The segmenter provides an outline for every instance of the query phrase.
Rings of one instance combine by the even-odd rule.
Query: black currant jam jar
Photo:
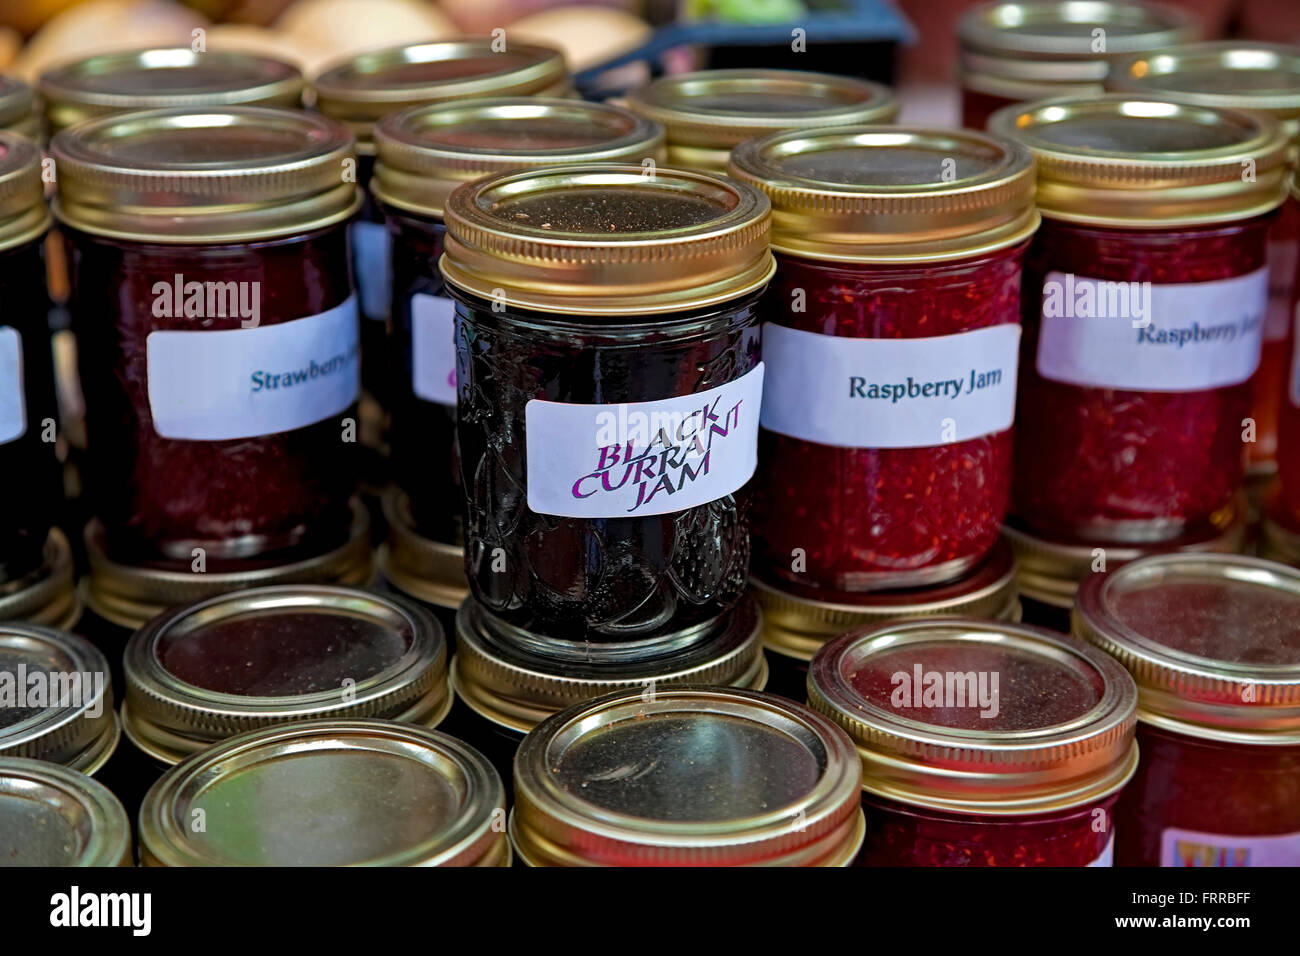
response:
[[[756,466],[757,418],[763,376],[756,302],[775,268],[768,246],[770,207],[766,197],[749,186],[710,174],[628,165],[588,165],[510,173],[459,186],[447,200],[443,274],[457,307],[458,440],[467,508],[466,569],[473,597],[505,623],[546,639],[553,653],[589,654],[635,642],[645,654],[658,642],[678,643],[736,605],[743,594],[748,566],[749,483]]]

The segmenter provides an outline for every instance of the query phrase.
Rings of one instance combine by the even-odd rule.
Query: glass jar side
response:
[[[1255,474],[1272,474],[1277,464],[1279,428],[1284,396],[1289,393],[1291,344],[1294,336],[1295,276],[1300,265],[1300,200],[1291,195],[1279,210],[1268,237],[1269,301],[1259,367],[1252,382],[1251,416],[1256,424],[1255,440],[1247,444],[1247,466]]]

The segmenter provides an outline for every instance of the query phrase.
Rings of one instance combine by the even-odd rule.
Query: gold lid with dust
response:
[[[1037,204],[1044,217],[1101,226],[1156,229],[1239,220],[1268,213],[1286,200],[1289,140],[1279,123],[1261,114],[1117,94],[1095,97],[1067,97],[1005,107],[990,117],[989,131],[1023,143],[1034,155],[1038,168]]]
[[[388,206],[429,217],[440,218],[449,192],[462,183],[493,174],[538,167],[584,163],[620,163],[663,162],[663,127],[615,106],[570,99],[516,97],[472,99],[418,107],[385,117],[375,128],[376,161],[371,188],[376,197]]]
[[[88,233],[119,239],[164,243],[206,243],[239,242],[299,234],[345,221],[359,208],[353,139],[344,128],[330,119],[301,111],[252,107],[197,107],[116,114],[84,122],[54,135],[50,148],[56,164],[59,190],[53,210],[63,224]]]
[[[628,94],[625,105],[635,113],[662,124],[667,130],[669,164],[679,167],[720,172],[726,171],[729,151],[744,141],[784,130],[892,122],[899,108],[893,91],[879,84],[857,78],[811,72],[756,69],[707,70],[666,76]]]
[[[716,305],[762,289],[776,269],[769,247],[770,208],[767,198],[754,188],[721,176],[691,171],[627,165],[560,166],[505,174],[459,186],[447,200],[445,252],[438,263],[449,285],[485,300],[543,312],[584,315],[654,315]]]
[[[856,743],[864,764],[864,791],[892,800],[944,811],[996,816],[1037,814],[1079,806],[1105,798],[1123,786],[1136,770],[1138,754],[1134,738],[1138,694],[1132,679],[1119,663],[1089,644],[1043,629],[1013,624],[954,619],[898,623],[844,635],[823,647],[810,665],[808,679],[809,705],[844,727]],[[938,686],[941,700],[929,701],[928,692]]]
[[[0,74],[0,129],[17,133],[35,141],[41,137],[41,119],[36,107],[36,100],[34,92],[30,86],[15,77]]]
[[[772,204],[772,247],[778,251],[818,259],[880,263],[963,258],[997,250],[1024,241],[1037,227],[1040,219],[1034,206],[1035,174],[1033,158],[1023,146],[976,132],[908,127],[851,127],[783,132],[741,144],[732,153],[729,174],[765,192]]]
[[[386,115],[419,105],[484,96],[562,96],[571,92],[571,81],[563,53],[550,47],[510,42],[503,50],[493,38],[474,38],[412,44],[361,52],[325,69],[312,83],[317,110],[345,124],[355,134],[361,153],[373,153],[373,125]]]
[[[47,761],[0,756],[0,867],[126,867],[133,866],[131,824],[121,803],[103,784],[77,771]]]
[[[19,133],[0,130],[0,250],[9,249],[36,239],[45,233],[52,221],[44,199],[41,152],[34,142]]]
[[[124,112],[170,108],[205,108],[235,106],[300,107],[305,82],[299,68],[279,60],[243,52],[227,51],[197,52],[185,47],[148,49],[106,53],[67,63],[42,73],[37,85],[44,104],[48,136],[92,117]]]
[[[76,591],[71,546],[63,532],[57,528],[51,528],[44,545],[42,564],[27,576],[0,586],[0,620],[19,621],[71,631],[80,617],[82,609]]]

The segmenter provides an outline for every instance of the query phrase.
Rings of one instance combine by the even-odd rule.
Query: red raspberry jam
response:
[[[1258,364],[1267,304],[1266,242],[1272,210],[1284,200],[1287,139],[1275,122],[1260,115],[1118,96],[1065,99],[1009,108],[996,114],[989,127],[1021,140],[1039,159],[1039,204],[1045,220],[1026,257],[1021,376],[1013,512],[1029,531],[1049,538],[1136,545],[1201,535],[1225,528],[1242,481],[1243,439],[1249,437],[1250,380]],[[1134,189],[1135,178],[1151,187]],[[1255,175],[1242,177],[1244,163]]]
[[[589,653],[633,640],[644,654],[650,641],[679,642],[734,606],[742,596],[748,569],[748,484],[755,467],[762,382],[756,302],[774,267],[768,247],[769,204],[760,192],[717,175],[660,169],[649,176],[640,165],[565,166],[503,175],[459,186],[446,202],[447,236],[441,269],[457,305],[458,437],[467,510],[466,567],[473,597],[507,624]]]
[[[1024,148],[976,133],[888,127],[844,127],[783,133],[742,145],[733,153],[732,174],[766,191],[773,204],[773,245],[778,257],[778,273],[763,302],[765,383],[755,535],[756,567],[767,578],[822,590],[829,602],[846,593],[921,586],[957,578],[978,563],[995,544],[1009,500],[1019,340],[1020,259],[1035,226],[1033,162]]]
[[[1046,2],[988,2],[966,10],[958,24],[962,97],[962,126],[982,130],[993,112],[1007,105],[1058,96],[1099,94],[1113,65],[1121,58],[1197,39],[1203,30],[1191,13],[1164,4],[1091,0],[1050,0]]]
[[[1133,738],[1138,689],[1119,663],[1082,641],[1033,627],[952,618],[902,623],[846,634],[826,645],[812,661],[807,682],[810,705],[844,727],[855,740],[864,763],[863,796],[868,836],[856,864],[863,866],[1110,866],[1115,836],[1112,807],[1139,762]]]
[[[88,489],[114,559],[136,562],[167,556],[191,562],[196,547],[215,559],[243,558],[293,548],[333,547],[347,536],[353,485],[359,359],[356,304],[347,264],[346,221],[357,208],[356,187],[339,173],[353,161],[351,137],[338,123],[303,113],[236,106],[202,111],[164,110],[107,117],[61,132],[52,143],[61,191],[54,207],[68,238],[73,281],[71,313],[78,340],[88,431]]]
[[[757,69],[726,69],[667,75],[627,94],[626,105],[632,111],[666,127],[668,160],[672,166],[711,172],[726,172],[730,151],[742,142],[778,131],[892,122],[899,108],[892,89],[858,78],[812,72]]]
[[[1143,760],[1117,806],[1118,843],[1115,858],[1120,865],[1201,866],[1300,866],[1300,632],[1295,623],[1300,610],[1300,571],[1256,558],[1214,555],[1168,555],[1141,559],[1084,582],[1074,614],[1074,631],[1117,657],[1139,680],[1138,738]]]

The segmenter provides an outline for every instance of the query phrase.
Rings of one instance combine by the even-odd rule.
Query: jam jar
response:
[[[726,172],[730,151],[744,141],[783,130],[892,122],[899,108],[893,91],[879,84],[856,78],[811,72],[755,69],[713,70],[665,76],[627,95],[626,106],[636,113],[663,125],[667,132],[667,159],[672,166],[710,172]]]
[[[1300,142],[1300,47],[1237,40],[1176,47],[1130,60],[1117,66],[1109,75],[1108,86],[1115,90],[1203,105],[1263,112],[1280,122],[1290,138],[1293,154]],[[1257,433],[1246,446],[1248,472],[1265,478],[1276,472],[1278,416],[1287,381],[1292,329],[1292,299],[1297,268],[1300,263],[1300,201],[1289,198],[1280,209],[1268,237],[1269,293],[1260,364],[1252,382],[1251,413]]]
[[[1232,523],[1243,478],[1243,440],[1250,438],[1250,382],[1259,361],[1268,297],[1266,242],[1274,211],[1285,199],[1288,140],[1278,123],[1263,115],[1114,94],[1095,98],[1066,98],[1006,108],[990,120],[990,129],[1021,140],[1038,158],[1038,201],[1044,220],[1026,258],[1017,453],[1012,512],[1023,530],[1040,538],[1136,546],[1216,533]]]
[[[483,757],[460,741],[424,727],[376,719],[333,719],[282,724],[241,734],[208,748],[169,770],[148,792],[139,819],[140,863],[145,866],[183,867],[426,866],[510,866],[502,781]],[[203,812],[204,828],[191,826],[197,811]]]
[[[772,243],[779,267],[762,303],[765,375],[754,530],[755,567],[769,579],[822,590],[831,603],[858,592],[926,586],[955,579],[974,567],[996,543],[1010,495],[1020,329],[1021,258],[1036,226],[1034,164],[1025,148],[975,132],[899,127],[839,127],[825,130],[785,132],[743,144],[732,153],[731,175],[768,193],[773,207]]]
[[[574,706],[547,719],[525,737],[514,764],[515,803],[510,815],[510,838],[521,863],[544,867],[847,866],[864,839],[858,798],[862,769],[848,736],[830,721],[798,704],[767,694],[721,687],[626,689]]]
[[[106,786],[81,773],[46,761],[0,756],[0,867],[116,867],[133,865],[130,821],[123,807]]]
[[[421,572],[440,567],[397,540],[413,535],[429,541],[422,550],[432,558],[439,545],[458,555],[463,538],[463,512],[455,438],[456,365],[453,301],[445,293],[437,262],[443,247],[443,210],[449,192],[462,182],[516,169],[590,162],[656,163],[663,160],[663,127],[616,107],[567,99],[513,97],[461,100],[405,110],[381,120],[374,132],[377,155],[372,187],[392,234],[392,352],[395,363],[389,389],[391,459],[396,481],[407,501],[391,505],[388,557],[417,559],[395,570],[394,581],[426,579],[423,590],[438,598],[438,586],[455,598],[455,590]],[[452,569],[463,598],[464,572],[453,564]]]
[[[1283,381],[1281,385],[1278,444],[1279,481],[1276,495],[1269,503],[1261,525],[1260,554],[1293,564],[1300,564],[1300,350],[1297,346],[1300,336],[1293,336]],[[1300,315],[1300,263],[1298,263],[1291,299],[1291,310],[1294,315]],[[1300,208],[1300,179],[1293,175],[1289,204],[1292,208]]]
[[[1143,761],[1117,806],[1117,864],[1153,866],[1300,866],[1300,628],[1300,571],[1257,558],[1190,554],[1147,557],[1091,579],[1082,586],[1074,615],[1074,631],[1120,659],[1139,682],[1138,739]]]
[[[755,470],[763,371],[756,303],[775,267],[768,245],[770,206],[760,191],[720,176],[661,168],[600,164],[508,173],[457,187],[446,203],[445,251],[440,263],[448,291],[457,301],[458,442],[467,514],[465,563],[473,597],[506,624],[546,638],[556,654],[598,655],[632,642],[645,654],[656,640],[666,645],[706,634],[705,625],[736,605],[743,595],[748,566],[749,481]]]
[[[1170,5],[1101,0],[1055,0],[1051,2],[997,2],[968,8],[958,23],[963,126],[982,130],[991,114],[1006,105],[1051,97],[1098,94],[1117,59],[1199,39],[1203,29],[1191,13]]]
[[[957,619],[907,622],[843,635],[825,646],[812,661],[808,682],[809,705],[844,727],[856,742],[864,764],[863,797],[868,834],[857,866],[1111,866],[1117,829],[1113,811],[1120,792],[1139,764],[1134,737],[1137,688],[1123,666],[1083,641],[1027,626]]]
[[[185,562],[260,556],[289,549],[328,550],[346,539],[354,484],[359,357],[357,305],[348,269],[346,226],[360,199],[346,172],[354,160],[351,136],[340,124],[307,113],[250,107],[124,113],[81,123],[56,135],[51,147],[58,169],[59,191],[54,208],[69,244],[72,282],[71,315],[78,342],[88,430],[88,488],[112,558],[129,562],[168,558]]]
[[[62,498],[61,470],[56,453],[56,412],[42,245],[51,220],[43,197],[40,150],[29,140],[15,132],[0,132],[0,297],[5,305],[0,321],[0,472],[3,476],[7,505],[0,523],[0,603],[9,594],[26,588],[42,571],[47,544]]]
[[[18,133],[34,141],[39,141],[41,137],[41,120],[32,88],[17,78],[0,74],[0,130]]]

